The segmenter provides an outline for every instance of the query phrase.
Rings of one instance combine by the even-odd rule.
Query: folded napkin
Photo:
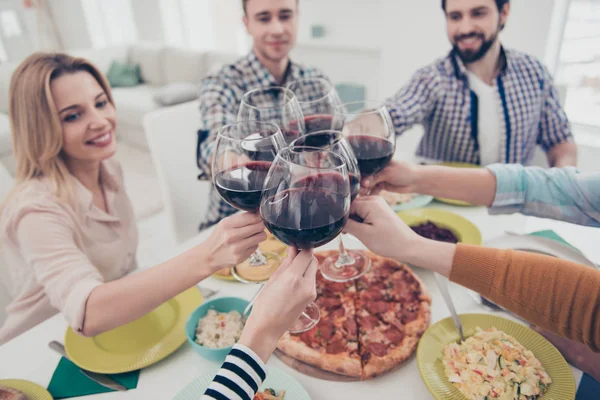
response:
[[[70,361],[63,357],[59,362],[50,382],[48,389],[54,399],[63,399],[102,393],[114,391],[101,385],[93,381],[81,373],[78,367]],[[137,387],[140,370],[121,374],[116,374],[108,375],[116,381],[129,389],[133,389]]]
[[[575,400],[598,400],[600,397],[600,383],[584,372],[577,391]],[[567,242],[560,236],[551,230],[546,230],[532,233],[528,235],[542,237],[554,240],[561,243],[569,246],[577,250],[576,248]]]

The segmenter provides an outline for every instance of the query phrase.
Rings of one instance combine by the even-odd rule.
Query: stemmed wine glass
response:
[[[322,130],[335,129],[332,125],[332,119],[336,108],[342,104],[342,103],[334,87],[326,79],[320,78],[305,78],[291,81],[287,86],[295,95],[299,103],[304,116],[304,122],[307,133],[317,132]]]
[[[378,173],[386,167],[393,157],[395,150],[395,133],[391,118],[385,106],[363,101],[343,104],[336,108],[333,124],[337,127],[342,126],[342,132],[352,148],[356,157],[362,178]]]
[[[260,121],[276,123],[280,128],[287,144],[305,133],[304,118],[299,103],[292,91],[283,87],[271,87],[256,89],[248,92],[243,96],[238,113],[238,121]]]
[[[255,121],[246,121],[223,126],[219,132],[216,143],[212,170],[214,186],[221,197],[232,206],[238,209],[255,213],[259,212],[263,186],[270,167],[278,152],[285,146],[285,142],[278,126],[272,123]],[[272,253],[263,253],[258,248],[248,260],[232,268],[232,273],[238,281],[255,283],[267,281],[271,275],[279,266],[281,262],[279,255]]]
[[[300,250],[312,249],[325,244],[334,239],[343,229],[349,216],[350,204],[350,188],[346,164],[343,158],[331,151],[313,147],[290,146],[280,151],[271,168],[265,181],[260,209],[261,215],[268,230],[281,241]],[[293,333],[303,332],[315,326],[321,317],[317,304],[311,303],[289,331]]]
[[[292,142],[291,147],[300,147],[305,146],[316,147],[326,150],[330,150],[344,159],[348,171],[351,194],[351,202],[357,197],[360,189],[360,173],[356,159],[352,149],[340,131],[330,130],[324,130],[305,135]],[[357,279],[369,270],[371,265],[371,260],[363,251],[355,250],[347,250],[343,243],[342,234],[339,237],[339,254],[330,256],[323,261],[320,266],[321,274],[327,279],[338,282],[344,282]]]

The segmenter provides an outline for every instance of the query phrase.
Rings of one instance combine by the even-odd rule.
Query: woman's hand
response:
[[[416,180],[416,169],[419,167],[400,161],[392,160],[385,169],[374,175],[364,178],[361,183],[361,194],[365,195],[372,194],[377,194],[382,190],[399,193],[411,193],[415,191],[414,187]]]
[[[225,267],[229,267],[239,263],[245,260],[257,249],[258,245],[266,239],[265,227],[260,215],[252,213],[240,213],[225,218],[218,223],[210,236],[202,245],[203,256],[207,258],[208,264],[213,272]]]
[[[354,235],[371,250],[380,255],[434,271],[448,277],[451,271],[456,245],[426,239],[418,235],[399,218],[381,197],[377,196],[358,197],[351,205],[351,216],[357,216],[361,222],[351,219],[347,222],[345,231]]]
[[[363,222],[358,222],[350,218],[346,225],[345,232],[349,233],[355,236],[372,251],[383,256],[397,259],[403,261],[405,257],[404,250],[413,247],[421,238],[398,217],[384,200],[378,196],[369,196],[365,197],[359,197],[352,202],[351,212],[351,216],[358,216]]]
[[[276,347],[278,341],[281,337],[293,324],[301,314],[307,305],[316,298],[316,275],[318,267],[318,263],[311,250],[298,253],[296,249],[290,247],[286,258],[277,271],[269,280],[257,298],[250,316],[247,321],[239,343],[250,347],[262,360],[266,362]]]

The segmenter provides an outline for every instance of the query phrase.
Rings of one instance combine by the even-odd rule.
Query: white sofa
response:
[[[176,48],[154,43],[137,43],[132,45],[94,49],[71,50],[66,53],[87,58],[106,74],[113,61],[140,64],[143,83],[133,87],[120,87],[112,89],[118,113],[118,136],[120,140],[137,147],[148,148],[142,124],[144,114],[164,107],[154,101],[154,96],[159,89],[171,83],[198,83],[208,74],[217,70],[225,64],[235,61],[240,56],[235,54],[212,52],[205,52]],[[14,174],[14,168],[8,118],[8,90],[11,75],[18,63],[8,63],[0,65],[0,161]]]

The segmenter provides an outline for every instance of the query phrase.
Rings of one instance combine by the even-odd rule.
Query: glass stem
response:
[[[265,257],[260,249],[261,248],[257,248],[255,252],[250,256],[249,260],[249,264],[252,266],[261,266],[266,265],[267,261],[266,257]]]
[[[351,265],[355,263],[355,259],[348,253],[343,243],[343,235],[342,233],[339,237],[339,255],[335,263],[335,267],[340,268],[344,267],[345,266]]]

